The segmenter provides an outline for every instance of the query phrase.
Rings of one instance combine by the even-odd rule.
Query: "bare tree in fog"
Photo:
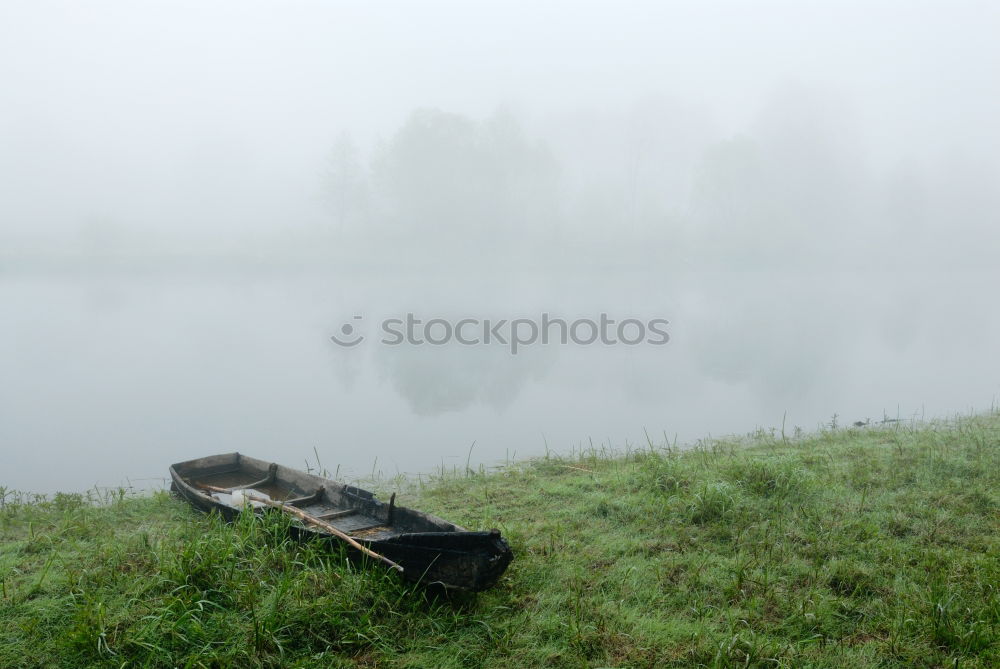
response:
[[[359,149],[351,137],[347,132],[342,132],[335,141],[329,153],[325,180],[332,207],[337,232],[342,235],[346,227],[360,223],[366,218],[368,202],[368,191],[367,176],[361,162]]]

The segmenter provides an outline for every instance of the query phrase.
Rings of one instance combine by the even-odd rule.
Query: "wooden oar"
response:
[[[403,567],[382,555],[364,546],[348,535],[334,526],[295,507],[291,506],[249,493],[244,492],[243,495],[246,499],[264,504],[270,507],[276,508],[297,517],[305,522],[312,524],[325,530],[343,540],[356,549],[368,556],[382,562],[401,573],[404,571]],[[209,491],[232,494],[231,490],[205,484],[195,484],[199,487]]]

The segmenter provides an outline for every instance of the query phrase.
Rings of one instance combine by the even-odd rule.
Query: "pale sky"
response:
[[[415,108],[432,107],[483,119],[499,106],[507,106],[544,134],[576,115],[621,113],[651,95],[673,100],[710,119],[720,138],[745,132],[776,90],[801,84],[836,99],[851,116],[871,156],[886,163],[954,152],[996,156],[1000,150],[1000,39],[1000,5],[992,2],[402,2],[58,2],[5,0],[0,6],[0,174],[5,192],[0,205],[0,225],[64,230],[80,217],[110,215],[118,218],[151,219],[150,210],[174,207],[178,199],[212,199],[200,190],[208,179],[219,189],[252,190],[248,211],[288,211],[288,201],[314,198],[321,160],[340,131],[349,131],[364,148],[391,135]],[[169,225],[185,226],[180,209]]]

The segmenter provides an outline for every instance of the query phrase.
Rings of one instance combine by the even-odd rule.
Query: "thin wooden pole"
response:
[[[297,508],[249,493],[244,492],[243,495],[246,499],[264,504],[270,507],[276,508],[295,516],[304,521],[319,527],[336,536],[364,554],[385,564],[401,573],[404,571],[403,567],[382,555],[366,547],[336,527]],[[228,489],[206,484],[196,484],[201,488],[215,492],[222,492],[231,494]]]

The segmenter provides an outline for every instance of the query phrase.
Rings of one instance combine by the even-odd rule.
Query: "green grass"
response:
[[[617,455],[594,451],[529,461],[492,473],[443,476],[405,495],[403,501],[474,528],[502,528],[517,556],[498,587],[478,596],[441,597],[403,584],[380,568],[351,565],[342,554],[285,540],[286,518],[273,514],[263,523],[247,517],[231,525],[193,511],[164,493],[145,497],[111,496],[96,502],[75,494],[40,500],[0,490],[0,667],[240,666],[362,667],[747,667],[1000,667],[1000,416],[992,414],[915,426],[829,430],[788,439],[767,431],[743,439],[713,440],[683,453],[655,446]]]

